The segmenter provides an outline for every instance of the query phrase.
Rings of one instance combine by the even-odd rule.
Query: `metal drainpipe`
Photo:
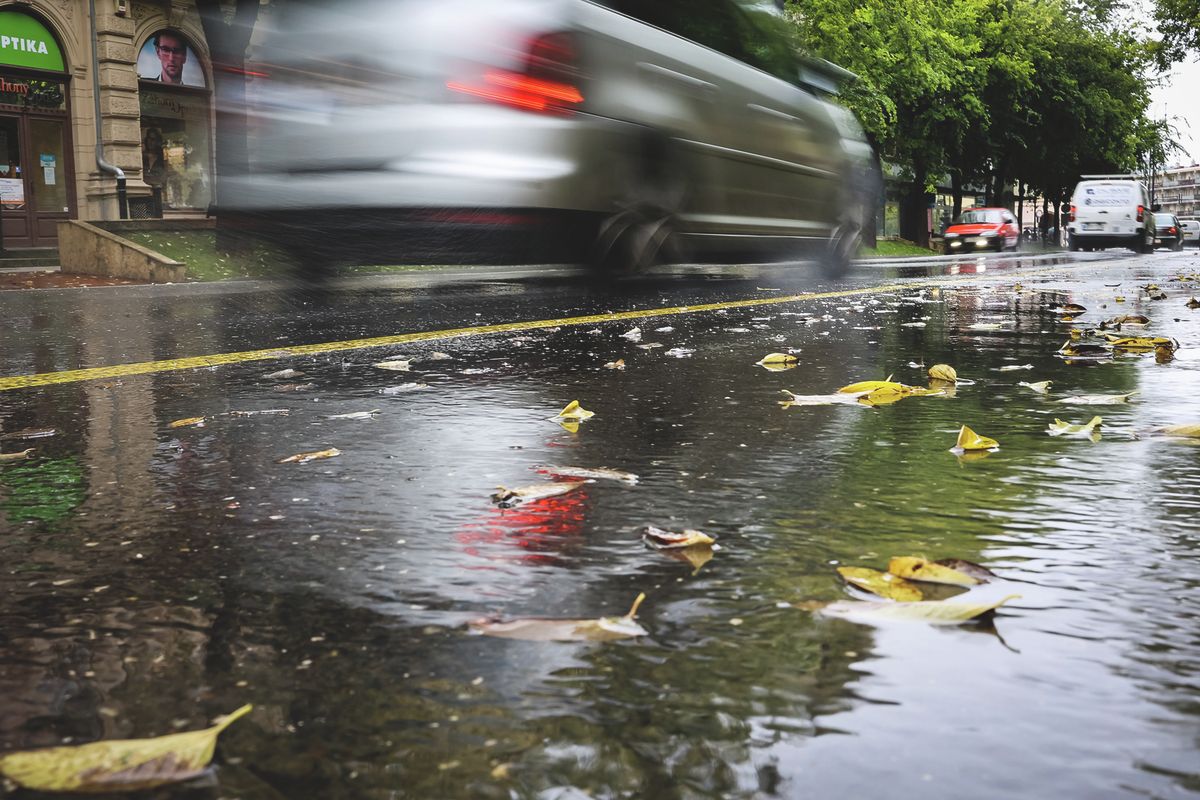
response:
[[[95,0],[89,0],[89,4],[92,44],[92,57],[96,145],[95,155],[97,165],[102,172],[116,176],[119,213],[121,219],[128,219],[128,205],[125,173],[118,167],[108,162],[104,157],[103,148],[98,47],[98,33]]]

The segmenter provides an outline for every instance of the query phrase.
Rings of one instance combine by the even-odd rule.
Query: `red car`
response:
[[[1003,208],[975,208],[962,213],[944,232],[944,253],[949,254],[960,253],[986,249],[998,252],[1017,249],[1020,234],[1016,219],[1011,212]]]

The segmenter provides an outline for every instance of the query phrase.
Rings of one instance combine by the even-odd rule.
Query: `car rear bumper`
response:
[[[1113,234],[1092,233],[1073,230],[1069,230],[1070,234],[1077,245],[1097,247],[1129,247],[1135,243],[1143,241],[1145,234],[1143,230],[1139,230],[1135,233]]]

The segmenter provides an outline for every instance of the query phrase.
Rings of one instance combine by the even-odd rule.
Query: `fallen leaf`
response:
[[[1101,417],[1095,415],[1087,424],[1074,424],[1055,419],[1054,423],[1048,426],[1047,433],[1052,436],[1057,436],[1066,435],[1076,437],[1090,437],[1097,433],[1094,429],[1101,425],[1103,421]]]
[[[985,331],[998,330],[1002,328],[1002,324],[998,323],[975,323],[968,326],[969,330]]]
[[[1177,344],[1174,340],[1164,337],[1122,337],[1110,335],[1108,339],[1111,346],[1117,350],[1147,352],[1157,347],[1166,346],[1174,350]]]
[[[287,384],[281,384],[274,386],[272,390],[279,393],[304,391],[315,388],[316,384],[314,383],[289,383]]]
[[[380,369],[392,371],[410,371],[411,359],[394,359],[374,363],[372,366]]]
[[[699,545],[706,546],[712,546],[715,542],[714,538],[698,530],[686,529],[678,533],[657,528],[653,526],[646,526],[642,532],[642,539],[649,547],[660,550],[685,548]]]
[[[950,382],[956,382],[958,378],[956,370],[951,366],[944,364],[935,364],[928,369],[928,375],[931,379],[936,380]]]
[[[1046,381],[1034,382],[1032,383],[1023,381],[1018,383],[1018,385],[1028,388],[1040,394],[1047,394],[1053,381],[1047,380]]]
[[[1086,312],[1087,308],[1079,304],[1073,303],[1053,303],[1048,307],[1057,313],[1064,314],[1080,314]]]
[[[227,412],[228,416],[239,417],[247,417],[265,415],[286,416],[290,415],[290,409],[266,409],[264,410],[252,410],[246,411],[242,410],[238,410]]]
[[[512,489],[501,486],[497,487],[497,491],[491,495],[492,501],[502,508],[510,508],[522,503],[561,495],[575,490],[587,484],[587,479],[578,481],[551,482]]]
[[[672,549],[666,549],[657,551],[663,555],[688,564],[693,568],[693,575],[697,574],[703,566],[713,559],[716,546],[697,545],[696,546]]]
[[[597,619],[572,619],[524,618],[505,621],[487,619],[472,621],[469,625],[473,631],[487,636],[532,641],[606,641],[647,635],[648,631],[635,621],[636,613],[646,594],[640,592],[627,615],[620,617],[604,617]]]
[[[637,485],[639,479],[637,475],[631,473],[605,467],[589,468],[566,466],[542,466],[537,468],[538,472],[568,477],[573,477],[587,479],[603,479],[614,480],[629,485]]]
[[[997,577],[994,573],[979,564],[961,559],[954,559],[940,559],[934,562],[939,565],[947,567],[975,578],[983,584]]]
[[[914,602],[923,600],[924,594],[918,586],[896,575],[864,567],[838,567],[837,571],[845,581],[861,589],[889,599],[901,602]]]
[[[369,419],[373,418],[381,413],[381,409],[371,409],[373,410],[344,413],[342,414],[327,415],[325,419],[334,420],[350,420]]]
[[[594,416],[594,412],[588,411],[582,408],[577,400],[574,400],[569,403],[556,415],[555,419],[568,420],[583,420],[588,419]]]
[[[839,392],[827,395],[798,395],[787,390],[781,391],[789,398],[779,402],[785,408],[796,406],[833,405],[837,404],[864,407],[866,406],[858,401],[870,392],[844,393]]]
[[[642,337],[642,333],[639,327],[635,327],[620,336],[634,342],[640,341]]]
[[[664,355],[679,358],[687,357],[695,353],[695,350],[681,347],[676,347],[665,351]]]
[[[430,360],[453,360],[453,356],[444,352],[436,351],[431,353],[429,357]]]
[[[972,451],[991,450],[998,449],[998,441],[978,434],[965,425],[962,424],[954,450],[961,451]]]
[[[1034,369],[1034,365],[1030,364],[1025,364],[1023,365],[1005,365],[998,368],[998,371],[1004,372],[1026,370]]]
[[[1190,309],[1195,309],[1200,308],[1200,301],[1196,297],[1192,297],[1185,305]]]
[[[608,362],[604,364],[604,368],[609,369],[624,370],[626,366],[624,359],[617,359],[616,361]]]
[[[0,440],[34,439],[51,437],[57,435],[57,429],[50,427],[45,428],[28,428],[0,435]]]
[[[1108,322],[1112,325],[1127,325],[1144,326],[1150,323],[1149,318],[1143,315],[1123,315],[1114,318]]]
[[[312,461],[325,459],[335,457],[341,455],[341,451],[335,448],[330,448],[324,450],[300,453],[281,459],[276,463],[293,463],[304,464]]]
[[[138,791],[192,778],[202,773],[212,759],[218,735],[232,723],[252,710],[252,705],[245,705],[226,716],[214,726],[203,730],[143,739],[101,741],[77,746],[68,746],[10,753],[0,757],[0,773],[23,787],[43,791],[89,793]]]
[[[204,416],[197,417],[185,418],[176,420],[169,423],[169,428],[196,427],[203,427],[206,421]]]
[[[639,349],[648,350],[655,349],[663,347],[662,343],[654,342],[650,342],[648,343],[640,344],[636,345]]]
[[[793,354],[775,352],[767,355],[755,363],[760,366],[769,366],[778,367],[798,364],[798,358]]]
[[[379,394],[390,396],[398,395],[429,388],[428,384],[419,382],[410,382],[394,386],[383,388],[379,390]]]
[[[270,373],[264,376],[266,379],[291,379],[301,377],[305,374],[300,371],[290,368],[285,369]]]
[[[894,557],[889,560],[887,571],[902,578],[924,582],[962,586],[973,586],[983,582],[977,578],[948,566],[919,557]]]
[[[956,624],[974,619],[995,610],[1009,601],[1021,597],[1014,594],[992,602],[969,602],[958,600],[928,601],[896,603],[878,602],[843,601],[830,604],[820,609],[821,613],[853,619],[888,621],[914,621],[937,625]]]
[[[13,462],[26,459],[34,452],[35,448],[29,448],[25,450],[18,452],[3,454],[5,453],[0,453],[0,463]]]
[[[1122,394],[1097,394],[1075,395],[1060,399],[1056,402],[1063,404],[1092,405],[1107,405],[1127,403],[1129,398],[1139,393],[1135,391]]]
[[[889,380],[862,381],[839,388],[838,392],[843,393],[856,393],[871,392],[883,388],[899,390],[906,390],[909,388],[903,384],[891,381],[889,376]]]
[[[1166,435],[1193,438],[1200,438],[1200,423],[1189,424],[1163,427],[1156,429],[1156,432]]]

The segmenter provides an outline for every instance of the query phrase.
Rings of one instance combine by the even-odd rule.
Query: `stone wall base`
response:
[[[159,283],[182,282],[186,279],[186,265],[89,223],[76,220],[66,220],[58,223],[58,248],[62,272],[125,278]]]

